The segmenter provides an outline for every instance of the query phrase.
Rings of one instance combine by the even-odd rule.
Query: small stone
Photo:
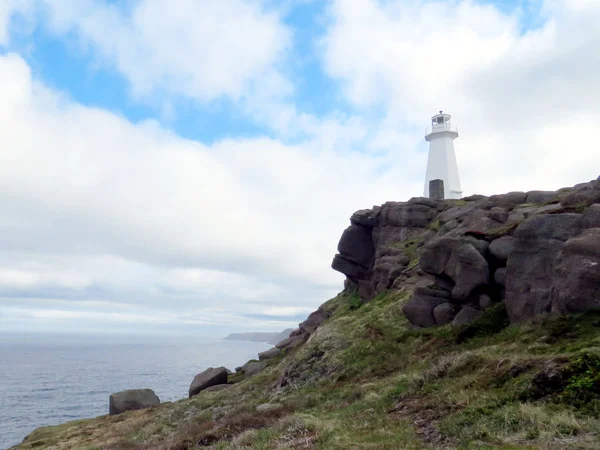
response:
[[[481,317],[484,313],[482,311],[469,306],[464,306],[459,312],[454,319],[452,323],[452,327],[457,327],[469,324]]]
[[[456,310],[455,306],[449,303],[442,303],[434,308],[433,313],[435,321],[438,326],[447,325],[445,324],[451,323],[456,315]]]
[[[493,303],[491,299],[488,295],[483,294],[479,296],[479,305],[483,311],[489,308],[493,305]]]
[[[278,404],[265,403],[257,406],[256,409],[257,412],[263,412],[275,410],[279,408],[281,406]]]
[[[507,269],[505,268],[501,268],[497,269],[494,275],[494,279],[495,283],[504,286],[506,285],[506,279]]]

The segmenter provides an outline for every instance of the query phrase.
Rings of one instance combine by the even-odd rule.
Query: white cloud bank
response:
[[[292,32],[258,2],[184,2],[156,25],[162,10],[151,0],[136,1],[130,9],[117,9],[99,1],[46,2],[57,34],[75,36],[129,80],[136,95],[184,96],[203,103],[222,97],[276,99],[251,105],[277,129],[301,128],[308,138],[294,145],[275,139],[230,139],[209,146],[180,138],[153,122],[134,124],[109,112],[81,106],[32,78],[28,65],[17,55],[0,55],[0,315],[0,327],[115,327],[135,324],[170,327],[286,327],[341,287],[341,277],[328,268],[340,234],[353,210],[420,194],[425,157],[421,133],[430,115],[442,107],[453,114],[462,134],[456,144],[465,194],[556,188],[597,177],[600,157],[595,140],[600,119],[598,90],[600,34],[600,2],[549,0],[541,3],[542,25],[522,34],[522,16],[500,13],[495,7],[465,0],[454,2],[336,0],[330,4],[331,23],[320,45],[325,69],[339,84],[357,116],[341,115],[320,121],[276,100],[288,90],[280,65]],[[7,41],[8,8],[0,8],[0,39]],[[243,26],[230,17],[237,4],[245,12]],[[373,111],[384,109],[386,119],[376,124]],[[224,21],[226,33],[211,26]],[[198,28],[198,17],[204,12],[207,20]],[[199,72],[198,60],[211,66]],[[229,73],[240,57],[240,70]]]
[[[269,139],[227,140],[210,147],[179,138],[152,122],[136,125],[105,111],[80,106],[32,79],[28,65],[17,55],[0,56],[0,122],[2,126],[0,161],[0,247],[0,288],[7,304],[40,307],[40,298],[114,301],[137,304],[142,308],[170,309],[178,318],[190,311],[205,311],[204,323],[222,324],[225,317],[240,319],[238,311],[257,316],[289,315],[290,311],[302,312],[317,305],[341,287],[341,277],[328,268],[340,234],[353,210],[398,195],[402,171],[387,160],[358,153],[345,153],[310,142],[293,146]]]

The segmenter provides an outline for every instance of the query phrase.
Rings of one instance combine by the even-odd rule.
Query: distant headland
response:
[[[227,340],[243,341],[258,342],[262,342],[274,345],[289,337],[290,333],[295,330],[290,328],[285,330],[281,332],[256,332],[238,333],[234,333],[230,334],[223,339]]]

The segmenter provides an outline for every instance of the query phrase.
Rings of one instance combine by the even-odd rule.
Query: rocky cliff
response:
[[[407,202],[389,202],[371,209],[358,211],[352,215],[350,226],[342,235],[332,267],[347,276],[346,289],[357,289],[363,302],[390,289],[415,289],[412,298],[404,307],[404,313],[414,326],[427,327],[452,322],[457,325],[468,323],[481,315],[482,311],[499,302],[504,302],[512,323],[525,321],[546,313],[564,314],[581,312],[600,307],[600,179],[554,192],[515,192],[487,197],[477,195],[459,200],[435,200],[415,197]]]
[[[474,196],[459,200],[438,201],[421,198],[389,203],[352,214],[350,227],[343,233],[332,267],[347,275],[344,290],[312,313],[290,336],[232,373],[222,366],[197,375],[181,374],[192,381],[185,400],[157,405],[156,396],[112,412],[119,414],[39,429],[26,438],[18,449],[52,448],[153,449],[416,449],[493,448],[518,449],[600,449],[600,179],[554,192],[516,192],[488,197]],[[129,400],[137,391],[114,394]]]

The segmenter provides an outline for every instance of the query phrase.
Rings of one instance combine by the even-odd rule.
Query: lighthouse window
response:
[[[437,119],[437,123],[439,124],[443,124],[444,122],[444,118],[442,117],[438,117]]]

